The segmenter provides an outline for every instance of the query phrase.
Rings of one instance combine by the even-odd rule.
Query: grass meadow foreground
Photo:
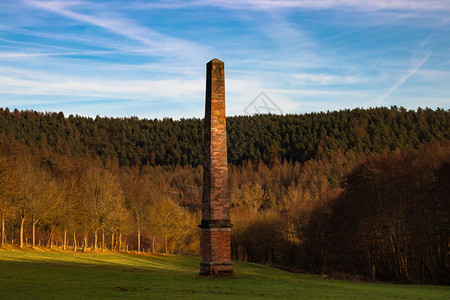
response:
[[[450,299],[450,287],[435,286],[402,285],[382,283],[352,282],[337,280],[324,280],[318,275],[308,275],[291,273],[251,263],[235,262],[234,266],[235,276],[228,278],[211,278],[198,276],[200,257],[150,255],[146,254],[98,253],[75,253],[68,251],[19,250],[16,248],[0,249],[0,299],[93,299],[116,298],[155,299],[237,299],[402,299]]]

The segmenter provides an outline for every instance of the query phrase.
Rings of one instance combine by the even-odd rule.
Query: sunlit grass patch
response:
[[[38,298],[47,299],[103,299],[107,298],[164,299],[209,299],[213,298],[224,299],[394,299],[450,299],[450,287],[432,286],[398,285],[381,283],[349,282],[338,280],[323,280],[320,276],[291,273],[256,264],[235,261],[234,270],[236,275],[228,278],[204,277],[198,275],[200,258],[164,255],[115,253],[110,252],[88,253],[65,251],[51,251],[33,250],[23,251],[8,248],[0,250],[0,299]]]

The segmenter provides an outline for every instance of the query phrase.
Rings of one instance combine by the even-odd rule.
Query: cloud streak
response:
[[[176,102],[186,98],[196,98],[203,94],[203,88],[204,82],[203,78],[152,80],[132,80],[128,79],[120,80],[89,78],[84,78],[65,76],[61,76],[38,72],[17,70],[13,68],[7,68],[4,72],[0,72],[0,94],[9,95],[35,95],[64,96],[93,97],[105,99],[131,99],[144,101],[165,100],[170,99]]]
[[[49,11],[73,20],[102,28],[110,32],[135,41],[152,49],[157,53],[164,56],[169,55],[190,53],[203,54],[208,51],[207,47],[201,46],[189,41],[169,36],[139,25],[128,19],[116,15],[112,16],[96,15],[88,15],[75,12],[72,8],[79,6],[90,6],[88,2],[46,1],[23,0],[24,3],[30,6]]]
[[[405,75],[386,93],[379,98],[378,98],[377,102],[380,104],[388,97],[404,84],[408,78],[409,78],[417,72],[423,64],[425,64],[433,52],[429,51],[421,61]]]
[[[315,73],[298,73],[293,75],[293,77],[298,80],[300,84],[307,85],[325,85],[348,84],[354,84],[366,82],[370,79],[356,76],[340,76],[327,74]]]
[[[96,56],[112,54],[123,53],[123,51],[68,51],[66,52],[45,52],[41,53],[23,52],[0,52],[0,59],[19,58],[41,57],[54,56],[90,56],[94,55]]]
[[[145,4],[148,8],[170,9],[183,8],[189,6],[207,6],[220,7],[230,9],[247,9],[260,10],[283,9],[299,8],[306,9],[346,9],[370,11],[379,10],[424,10],[428,11],[433,10],[450,10],[450,4],[445,0],[431,0],[427,1],[415,0],[328,0],[238,0],[194,0],[192,1],[153,1]]]

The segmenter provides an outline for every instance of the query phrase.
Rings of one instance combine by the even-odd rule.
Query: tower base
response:
[[[229,276],[233,275],[233,271],[232,262],[213,262],[207,263],[204,262],[200,263],[200,275],[207,276]]]
[[[200,275],[209,276],[213,275],[216,276],[229,276],[233,274],[233,264],[231,260],[231,248],[230,250],[231,228],[232,225],[229,220],[202,220],[202,224],[200,226],[202,230],[201,245],[202,259],[200,271]]]

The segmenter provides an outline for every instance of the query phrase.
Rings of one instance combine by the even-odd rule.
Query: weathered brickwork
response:
[[[203,152],[204,150],[203,173],[202,223],[200,226],[202,229],[202,259],[200,275],[232,275],[232,269],[230,243],[230,232],[231,228],[230,215],[230,205],[228,181],[227,154],[226,124],[225,105],[225,88],[224,63],[216,58],[207,63],[206,98],[206,102],[204,128],[204,141]]]

